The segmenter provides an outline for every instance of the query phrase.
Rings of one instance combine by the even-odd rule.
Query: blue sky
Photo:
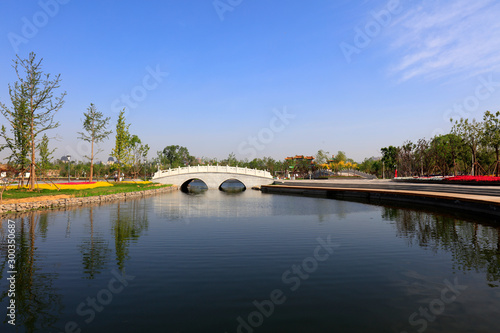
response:
[[[9,106],[8,85],[17,79],[11,65],[17,53],[23,59],[32,51],[42,58],[45,72],[62,75],[61,89],[67,92],[66,103],[55,117],[62,125],[49,133],[56,157],[68,154],[79,157],[86,154],[89,147],[77,139],[83,113],[91,102],[112,120],[113,130],[120,109],[126,106],[126,120],[131,124],[130,131],[151,146],[150,158],[167,145],[185,145],[194,156],[225,158],[233,151],[240,159],[267,156],[282,159],[289,155],[301,154],[314,155],[320,149],[334,153],[341,149],[357,161],[381,154],[379,148],[448,132],[450,128],[449,117],[481,118],[485,110],[500,111],[500,3],[492,0],[421,1],[395,0],[386,1],[322,0],[307,2],[295,0],[279,1],[250,0],[102,1],[52,0],[31,1],[3,0],[0,5],[0,100]],[[98,157],[106,159],[114,143],[114,136],[100,146],[105,150]]]

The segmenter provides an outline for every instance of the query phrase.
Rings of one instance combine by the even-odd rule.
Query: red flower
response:
[[[489,182],[500,181],[500,177],[488,176],[453,176],[455,177],[450,177],[445,180],[452,181],[457,181],[476,182],[480,181],[483,182]]]

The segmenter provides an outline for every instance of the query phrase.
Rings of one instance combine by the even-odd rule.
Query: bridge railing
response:
[[[154,174],[153,179],[158,178],[169,176],[184,174],[195,173],[228,173],[257,176],[264,177],[272,179],[272,175],[267,171],[239,167],[223,166],[199,166],[194,166],[180,167],[172,169],[164,170],[159,170]]]

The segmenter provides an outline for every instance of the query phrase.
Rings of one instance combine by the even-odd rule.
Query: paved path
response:
[[[340,180],[296,180],[292,181],[288,180],[282,180],[276,181],[276,184],[280,184],[290,186],[321,187],[355,189],[374,189],[385,190],[429,192],[438,193],[450,193],[468,195],[491,196],[496,196],[500,197],[500,186],[468,185],[429,184],[427,183],[423,184],[394,182],[389,180],[373,180],[357,179],[349,180],[342,179]]]
[[[272,193],[286,193],[329,197],[342,199],[355,197],[388,202],[393,201],[402,201],[432,205],[465,211],[500,215],[500,186],[466,185],[428,184],[402,183],[387,180],[344,179],[340,180],[318,180],[276,181],[274,185],[262,186],[263,192]]]

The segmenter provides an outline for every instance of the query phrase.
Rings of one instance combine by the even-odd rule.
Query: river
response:
[[[346,332],[497,332],[500,325],[500,229],[486,220],[392,206],[378,206],[355,202],[293,196],[270,195],[250,190],[234,194],[211,190],[196,195],[179,192],[97,206],[89,206],[63,211],[38,212],[2,218],[0,233],[0,298],[1,332]],[[15,251],[7,246],[16,243]]]

